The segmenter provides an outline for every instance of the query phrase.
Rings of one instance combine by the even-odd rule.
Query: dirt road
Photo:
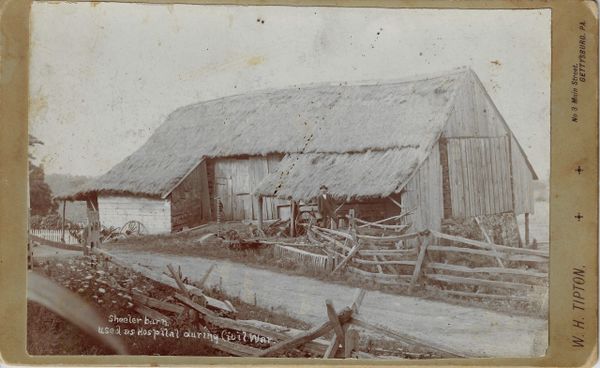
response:
[[[362,305],[360,314],[367,320],[460,351],[479,357],[522,357],[543,355],[547,345],[547,321],[530,317],[512,316],[479,308],[473,308],[411,297],[368,291]],[[351,304],[355,289],[337,284],[331,284],[305,277],[288,275],[221,260],[217,261],[196,257],[187,257],[110,249],[111,253],[159,272],[165,271],[167,264],[180,265],[184,274],[192,280],[199,280],[212,264],[217,264],[206,284],[215,286],[221,282],[223,290],[230,295],[239,296],[242,300],[252,303],[256,300],[258,305],[285,312],[296,318],[315,324],[326,319],[324,299],[331,299],[337,308]]]
[[[50,246],[43,244],[39,244],[39,245],[32,247],[33,257],[36,258],[45,258],[49,257],[62,258],[73,257],[82,255],[82,251],[76,251],[63,249]]]

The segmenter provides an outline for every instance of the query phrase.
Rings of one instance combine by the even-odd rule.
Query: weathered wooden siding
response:
[[[151,234],[171,232],[171,208],[169,200],[154,199],[126,196],[98,196],[98,203],[100,214],[100,221],[103,226],[107,226],[122,227],[127,221],[136,220],[142,223]]]
[[[510,158],[508,137],[501,137],[497,138],[453,138],[447,140],[448,160],[448,171],[451,191],[452,211],[452,216],[460,218],[505,212],[513,210],[512,201],[512,194],[510,174]]]
[[[456,91],[453,110],[444,129],[443,137],[479,137],[502,136],[508,133],[500,115],[474,75],[468,74],[464,81],[464,86]]]
[[[210,220],[210,202],[206,167],[206,163],[203,161],[170,193],[171,207],[171,227],[172,231],[178,231],[184,228],[190,228],[197,226]]]
[[[513,136],[510,144],[512,160],[512,170],[514,193],[514,212],[517,214],[534,213],[533,177],[524,157],[521,153],[516,141]]]
[[[214,160],[214,196],[218,196],[223,204],[223,220],[257,219],[258,211],[258,200],[253,194],[257,187],[267,174],[275,171],[278,163],[281,159],[281,155],[224,158]],[[265,197],[263,201],[263,219],[277,219],[277,205],[288,205],[287,201],[283,201],[275,198]]]
[[[441,230],[441,220],[444,215],[442,189],[442,171],[440,159],[439,147],[437,143],[433,148],[431,153],[424,162],[415,175],[407,184],[402,193],[402,205],[405,210],[415,209],[414,213],[405,218],[405,223],[412,223],[412,229],[417,230],[431,229],[436,230]]]
[[[454,156],[451,155],[449,146],[448,156],[449,164],[455,167],[454,181],[465,175],[466,182],[461,186],[456,182],[452,182],[451,196],[461,195],[456,202],[452,199],[453,216],[469,216],[513,211],[518,214],[533,211],[533,194],[532,181],[534,177],[527,163],[527,159],[479,80],[473,73],[468,73],[465,77],[463,88],[459,88],[455,97],[454,108],[444,129],[443,138],[464,138],[460,146],[456,140],[453,147]],[[461,168],[459,173],[458,164],[451,161],[458,160],[462,163],[472,161],[474,165],[483,165],[480,171],[477,166]],[[490,138],[486,141],[468,141],[469,138],[484,138]],[[470,191],[471,188],[482,191],[483,195]],[[496,185],[493,180],[500,180]]]

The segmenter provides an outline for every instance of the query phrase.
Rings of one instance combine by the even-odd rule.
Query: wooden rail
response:
[[[487,235],[486,242],[428,230],[418,232],[404,233],[405,227],[401,225],[385,225],[384,222],[397,220],[399,216],[395,216],[375,222],[367,222],[350,215],[350,228],[333,230],[309,225],[307,228],[308,240],[316,245],[320,245],[327,254],[319,256],[323,263],[330,262],[328,266],[318,266],[325,269],[335,263],[334,271],[343,270],[383,285],[409,285],[409,291],[416,292],[423,289],[436,290],[443,294],[454,297],[465,297],[481,299],[503,299],[513,301],[535,302],[535,297],[539,298],[541,288],[546,287],[548,282],[548,253],[542,250],[517,248],[496,244]],[[360,233],[365,227],[376,228],[384,228],[388,233],[380,236]],[[474,291],[478,287],[485,288],[483,293]],[[462,258],[451,255],[464,255]],[[294,250],[300,254],[304,251]],[[356,223],[364,224],[356,227]]]

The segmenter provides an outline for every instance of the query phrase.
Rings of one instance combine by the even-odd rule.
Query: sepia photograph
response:
[[[29,113],[29,204],[27,282],[27,352],[32,355],[134,355],[396,360],[458,358],[524,358],[545,356],[548,346],[551,9],[414,9],[293,6],[179,5],[128,3],[35,1],[30,15]]]

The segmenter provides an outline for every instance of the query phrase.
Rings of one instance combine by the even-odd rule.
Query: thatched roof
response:
[[[330,193],[335,197],[343,198],[348,197],[386,197],[395,192],[400,184],[404,182],[414,171],[423,158],[423,149],[411,147],[381,151],[370,151],[363,153],[292,154],[286,155],[278,167],[277,172],[266,177],[256,191],[257,194],[302,200],[309,200],[319,194],[319,186],[323,184],[327,185]]]
[[[204,158],[243,155],[265,155],[271,153],[324,153],[347,154],[335,156],[338,163],[360,160],[364,162],[381,157],[384,153],[367,153],[363,157],[355,154],[391,150],[397,152],[415,150],[412,155],[422,160],[427,149],[437,138],[449,112],[450,99],[461,78],[469,69],[460,69],[436,76],[383,83],[366,83],[355,85],[338,84],[314,85],[286,89],[262,91],[226,97],[182,107],[171,113],[144,145],[105,174],[88,184],[73,198],[84,196],[91,192],[153,196],[165,196],[194,167]]]

